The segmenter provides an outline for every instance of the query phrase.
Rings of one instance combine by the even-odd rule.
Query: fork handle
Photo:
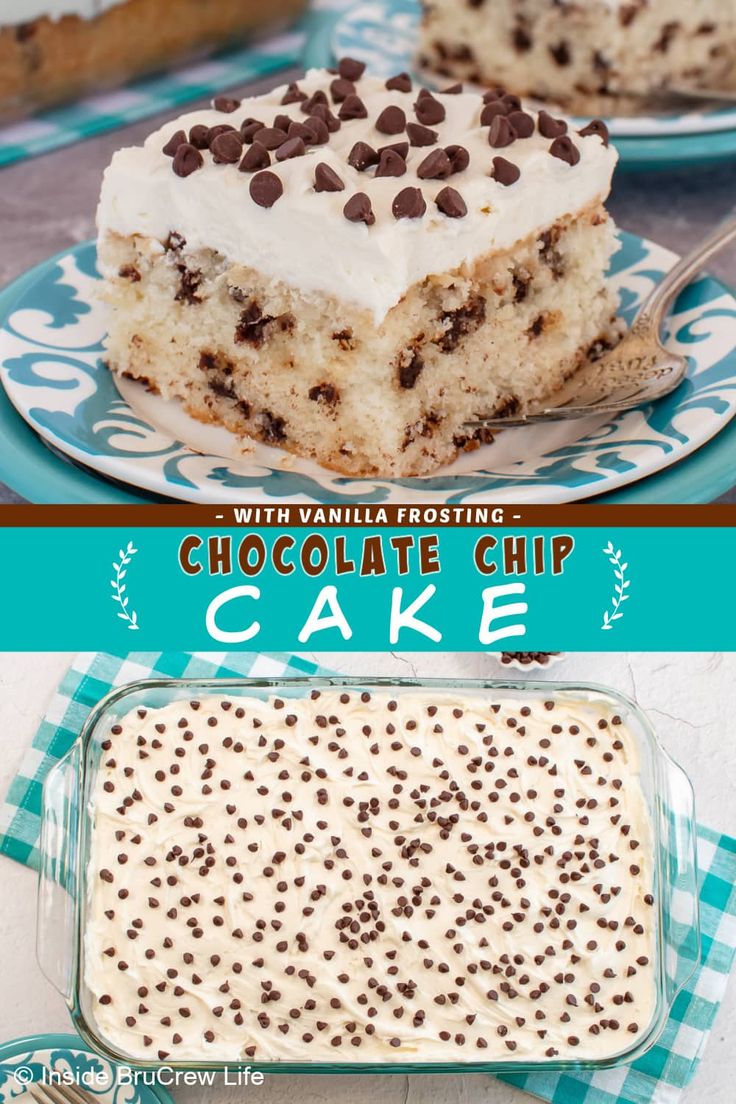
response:
[[[673,85],[663,90],[665,94],[670,93],[676,96],[693,101],[716,102],[730,104],[736,104],[736,88],[725,88],[721,89],[690,87],[683,85]]]
[[[717,228],[690,253],[681,259],[665,276],[644,303],[637,316],[636,323],[651,325],[659,333],[669,305],[678,293],[689,284],[711,258],[723,248],[736,239],[736,216],[732,216]]]

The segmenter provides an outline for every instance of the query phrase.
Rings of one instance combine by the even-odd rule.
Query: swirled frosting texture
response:
[[[106,739],[92,803],[93,837],[88,873],[89,899],[84,945],[86,983],[97,1029],[120,1053],[149,1060],[482,1061],[604,1058],[626,1050],[651,1024],[655,1003],[652,845],[635,739],[607,700],[525,700],[433,692],[328,691],[304,700],[211,699],[129,714]]]

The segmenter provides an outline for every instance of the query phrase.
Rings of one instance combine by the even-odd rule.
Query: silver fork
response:
[[[100,1098],[82,1088],[76,1084],[33,1082],[27,1086],[27,1091],[38,1104],[100,1104]]]
[[[711,257],[736,238],[736,216],[717,229],[694,250],[675,265],[642,305],[631,328],[616,347],[595,360],[586,362],[554,395],[518,414],[481,416],[465,424],[470,428],[500,429],[548,421],[617,414],[660,399],[676,390],[687,372],[687,360],[667,350],[662,343],[661,332],[668,308],[675,297],[700,271]]]
[[[654,105],[661,103],[665,106],[676,107],[678,101],[684,100],[688,101],[703,102],[714,106],[719,103],[726,104],[736,104],[736,88],[705,88],[689,87],[685,85],[674,85],[661,90],[641,95],[641,99],[646,102],[648,99]]]
[[[625,95],[638,97],[642,103],[642,109],[650,107],[675,110],[683,108],[682,100],[688,100],[692,103],[700,103],[707,107],[715,107],[719,104],[736,104],[736,88],[690,88],[685,85],[675,85],[668,88],[660,88],[653,92],[641,93],[626,93]]]

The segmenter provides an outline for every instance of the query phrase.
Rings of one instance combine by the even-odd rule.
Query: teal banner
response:
[[[622,528],[459,528],[408,530],[399,528],[291,529],[133,527],[125,528],[4,529],[0,542],[0,647],[4,650],[212,650],[239,648],[373,651],[386,650],[731,650],[736,642],[736,590],[733,584],[734,542],[733,529]]]

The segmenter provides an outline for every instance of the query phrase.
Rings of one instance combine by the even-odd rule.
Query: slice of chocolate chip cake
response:
[[[615,230],[604,209],[616,158],[602,123],[576,131],[548,113],[525,113],[515,97],[467,93],[458,87],[434,95],[402,74],[386,81],[366,76],[360,64],[345,58],[336,72],[312,71],[301,82],[249,101],[218,99],[213,109],[188,115],[152,134],[143,147],[121,150],[106,173],[99,212],[99,257],[110,309],[108,355],[113,371],[140,379],[166,397],[180,399],[191,414],[353,475],[406,476],[430,473],[478,443],[464,425],[476,415],[523,407],[558,388],[598,343],[612,340],[617,305],[604,277],[616,243]]]
[[[553,0],[433,0],[424,5],[420,52],[421,63],[444,76],[501,86],[515,93],[553,101],[579,114],[608,113],[636,113],[642,110],[642,97],[677,85],[736,88],[736,5],[730,0]]]
[[[154,1062],[227,1061],[485,1063],[602,1060],[623,1054],[651,1031],[656,1010],[657,866],[636,736],[612,700],[580,693],[533,698],[430,690],[396,693],[352,688],[313,690],[309,699],[237,697],[174,702],[158,710],[135,709],[103,737],[100,766],[91,796],[93,819],[84,943],[85,1016],[117,1055]]]

